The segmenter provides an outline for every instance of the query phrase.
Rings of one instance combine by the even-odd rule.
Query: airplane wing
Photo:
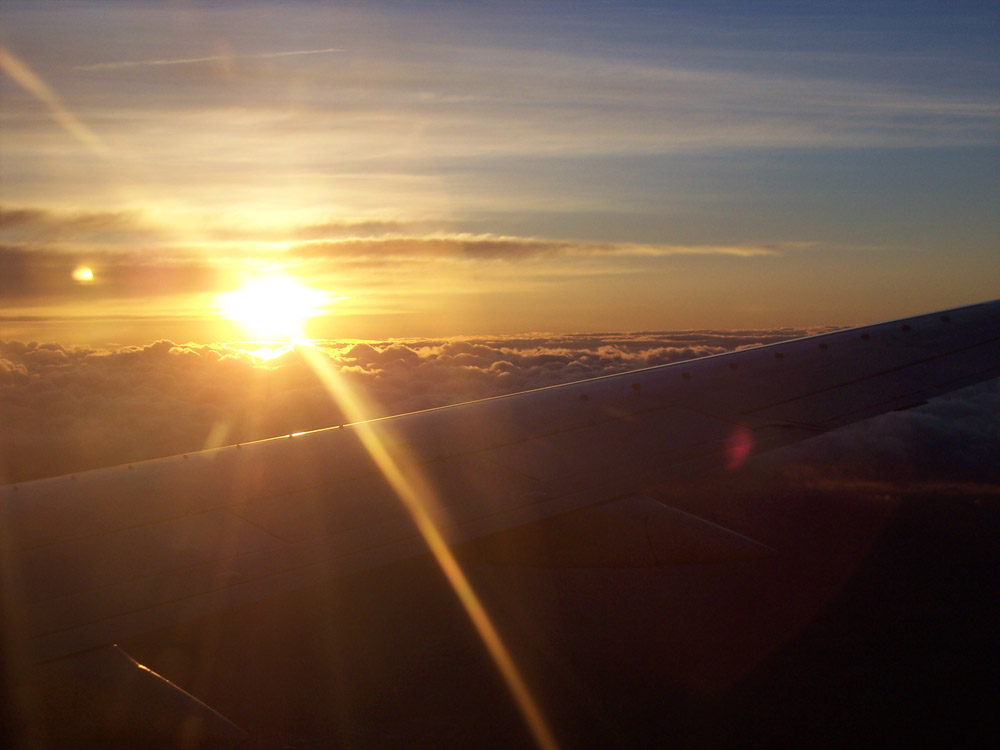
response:
[[[426,552],[428,525],[448,545],[466,542],[583,509],[633,498],[645,487],[667,479],[734,468],[755,454],[892,410],[909,408],[946,392],[1000,375],[1000,302],[990,302],[622,374],[410,414],[0,488],[0,542],[8,639],[16,632],[27,662],[57,663],[159,627]]]

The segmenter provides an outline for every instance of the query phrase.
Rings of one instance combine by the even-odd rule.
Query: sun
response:
[[[291,341],[305,338],[305,325],[309,319],[323,313],[330,300],[326,292],[310,288],[287,276],[277,275],[256,279],[247,283],[239,289],[218,295],[217,304],[222,315],[239,323],[248,335],[260,339]]]

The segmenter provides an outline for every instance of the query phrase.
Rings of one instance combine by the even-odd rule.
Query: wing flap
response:
[[[631,497],[555,517],[542,522],[516,528],[476,540],[458,549],[464,559],[480,563],[535,567],[578,568],[635,568],[674,565],[745,561],[773,555],[773,550],[745,536],[642,496]]]
[[[85,739],[101,742],[153,743],[192,746],[244,743],[248,735],[228,719],[201,701],[151,670],[139,664],[115,645],[74,655],[38,668],[38,677],[43,688],[39,717],[44,734],[51,740],[80,742]]]

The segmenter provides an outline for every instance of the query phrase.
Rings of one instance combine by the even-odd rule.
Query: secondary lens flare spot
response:
[[[735,428],[725,442],[725,466],[727,470],[734,470],[743,466],[750,457],[755,447],[755,443],[752,433],[745,427],[741,425]]]
[[[331,300],[326,292],[305,286],[290,277],[282,276],[271,276],[249,282],[239,289],[218,295],[217,305],[222,315],[239,323],[249,335],[264,339],[295,340],[305,338],[304,325],[311,318],[324,313]]]

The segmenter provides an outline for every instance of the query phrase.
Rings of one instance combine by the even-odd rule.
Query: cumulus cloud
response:
[[[266,361],[231,345],[184,345],[163,340],[146,346],[109,349],[15,342],[0,343],[0,467],[7,481],[17,481],[329,426],[345,421],[304,359],[294,348]],[[807,334],[813,330],[779,329],[762,331],[699,331],[461,339],[436,339],[322,343],[321,347],[344,377],[368,393],[378,415],[388,415],[662,364]],[[1000,392],[995,381],[904,413],[895,413],[786,449],[783,460],[828,476],[868,476],[887,469],[894,478],[1000,481],[1000,473],[991,457],[1000,454]]]

